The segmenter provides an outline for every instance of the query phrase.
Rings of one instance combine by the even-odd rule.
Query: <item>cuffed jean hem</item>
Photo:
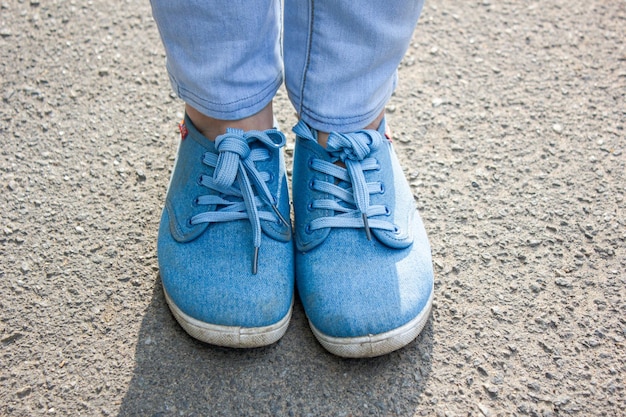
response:
[[[391,86],[379,102],[374,105],[370,103],[363,103],[363,108],[366,112],[355,116],[347,117],[332,117],[318,114],[304,104],[300,105],[301,99],[288,91],[289,98],[295,108],[300,108],[299,118],[309,125],[313,129],[323,132],[329,132],[348,133],[363,129],[371,123],[383,112],[397,85],[398,77],[396,72],[391,81]]]
[[[216,119],[225,120],[240,120],[255,115],[268,105],[275,96],[283,81],[283,77],[280,73],[272,83],[263,88],[258,92],[249,96],[225,103],[221,103],[213,102],[201,97],[194,93],[195,89],[187,87],[181,83],[179,83],[168,68],[168,73],[171,85],[177,96],[187,104],[205,115]]]

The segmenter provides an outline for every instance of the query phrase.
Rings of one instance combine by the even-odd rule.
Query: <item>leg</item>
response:
[[[181,1],[151,0],[153,14],[158,26],[167,56],[167,67],[173,89],[186,104],[188,115],[199,130],[211,139],[225,132],[225,126],[247,130],[272,128],[271,101],[282,82],[282,61],[280,55],[280,15],[279,2],[272,0],[255,1],[251,2],[223,0],[208,2],[187,0]]]
[[[381,355],[403,347],[418,336],[428,318],[432,304],[433,275],[429,244],[423,224],[415,208],[413,197],[390,141],[385,136],[384,107],[395,86],[397,66],[406,50],[422,5],[421,1],[357,2],[322,0],[305,2],[287,0],[286,4],[285,49],[286,84],[301,119],[294,130],[297,134],[293,174],[296,252],[296,280],[300,296],[315,336],[330,352],[346,357],[365,357]]]
[[[185,111],[190,120],[201,134],[210,140],[215,140],[217,136],[224,134],[228,128],[240,129],[245,131],[254,130],[264,130],[272,128],[274,123],[272,101],[257,113],[251,116],[236,120],[218,119],[206,115],[197,110],[189,104],[186,104]]]
[[[397,68],[408,46],[416,23],[423,5],[423,0],[394,0],[390,2],[323,0],[307,1],[285,0],[285,61],[286,83],[289,95],[301,119],[314,129],[324,132],[337,131],[348,132],[364,128],[380,116],[395,87],[397,78]]]
[[[279,2],[275,0],[242,1],[152,0],[153,12],[167,53],[167,66],[173,88],[186,103],[186,117],[181,129],[181,140],[160,223],[157,250],[161,278],[166,299],[175,318],[190,335],[205,342],[230,347],[255,347],[273,343],[285,333],[290,318],[294,292],[293,255],[286,170],[281,148],[285,142],[284,135],[271,127],[272,115],[271,101],[282,80],[279,39]]]

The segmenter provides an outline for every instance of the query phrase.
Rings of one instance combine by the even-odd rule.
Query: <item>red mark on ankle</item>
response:
[[[181,136],[181,140],[185,140],[185,139],[189,133],[183,119],[178,125]]]
[[[391,142],[393,142],[392,135],[389,125],[386,125],[385,128],[385,137]]]

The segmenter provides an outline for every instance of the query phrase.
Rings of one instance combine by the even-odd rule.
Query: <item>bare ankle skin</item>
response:
[[[374,130],[378,128],[383,119],[385,114],[384,110],[383,110],[372,123],[371,123],[363,128],[367,130],[374,129]],[[329,134],[329,132],[318,132],[318,142],[322,147],[326,148]]]
[[[225,133],[227,128],[234,128],[241,129],[245,131],[254,130],[265,130],[273,128],[273,112],[272,101],[268,105],[259,112],[247,118],[236,120],[224,120],[212,118],[201,113],[190,105],[186,103],[185,110],[189,118],[193,124],[204,136],[210,140],[214,140],[218,136]]]

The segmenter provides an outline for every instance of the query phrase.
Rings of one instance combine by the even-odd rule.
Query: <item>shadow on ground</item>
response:
[[[327,353],[316,341],[309,329],[301,304],[297,301],[289,329],[281,341],[269,347],[251,350],[235,350],[213,347],[190,338],[175,322],[166,306],[159,280],[155,285],[153,296],[142,323],[135,355],[136,365],[130,385],[121,405],[119,416],[167,416],[172,415],[195,416],[231,416],[264,415],[281,416],[332,415],[336,416],[381,415],[412,416],[431,372],[432,332],[432,317],[428,322],[421,335],[404,349],[386,356],[365,360],[345,360]]]

